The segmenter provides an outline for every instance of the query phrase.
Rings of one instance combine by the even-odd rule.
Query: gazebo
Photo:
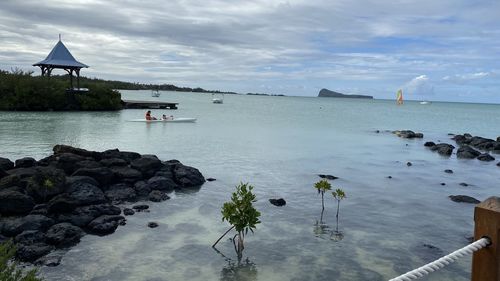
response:
[[[59,39],[58,43],[54,46],[52,50],[46,58],[46,59],[35,64],[32,66],[39,66],[42,72],[42,76],[47,75],[49,78],[53,69],[64,69],[70,75],[71,91],[81,91],[79,83],[80,69],[83,68],[88,68],[88,66],[76,60],[62,42],[59,34]],[[73,84],[73,71],[76,75],[77,79],[77,89],[74,89]]]

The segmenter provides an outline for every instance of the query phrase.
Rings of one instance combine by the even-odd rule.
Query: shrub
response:
[[[27,272],[23,272],[18,266],[17,262],[12,261],[16,251],[14,244],[10,240],[0,244],[0,280],[5,281],[43,281],[36,276],[36,270],[31,270]]]

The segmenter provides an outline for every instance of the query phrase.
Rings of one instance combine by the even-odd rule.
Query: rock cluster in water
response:
[[[121,151],[117,149],[100,152],[90,151],[63,145],[57,145],[53,148],[54,154],[39,161],[29,157],[19,159],[13,162],[5,158],[0,158],[0,242],[11,237],[17,245],[16,257],[20,260],[30,262],[41,261],[45,255],[57,248],[67,248],[79,242],[81,237],[86,234],[105,235],[113,233],[119,225],[125,224],[125,217],[121,215],[122,211],[116,204],[146,200],[157,202],[169,199],[167,192],[188,188],[201,186],[205,181],[204,177],[197,169],[184,165],[177,160],[161,161],[154,155],[142,155],[138,153]],[[148,205],[138,205],[125,211],[123,215],[131,215],[135,212],[148,210]]]
[[[473,136],[469,134],[458,135],[448,134],[453,136],[451,139],[455,141],[458,146],[459,146],[456,152],[457,158],[462,159],[475,159],[488,162],[496,159],[487,152],[490,152],[500,154],[500,142],[497,137],[497,140],[489,139],[477,136]],[[444,156],[451,156],[455,147],[453,145],[445,143],[436,143],[429,141],[424,144],[424,146],[428,147],[431,151],[435,151]]]
[[[411,139],[414,138],[422,138],[424,137],[423,133],[414,132],[410,130],[395,130],[397,131],[392,131],[392,133],[398,136],[398,137]]]

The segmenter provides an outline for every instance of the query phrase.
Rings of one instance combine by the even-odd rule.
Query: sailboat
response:
[[[430,104],[432,103],[429,101],[424,100],[420,102],[421,105],[425,105]]]
[[[402,105],[403,103],[403,94],[401,89],[399,89],[397,93],[396,101],[397,105]]]

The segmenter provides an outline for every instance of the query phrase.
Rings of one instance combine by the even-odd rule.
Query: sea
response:
[[[63,144],[99,151],[116,148],[122,150],[156,155],[162,160],[176,159],[200,170],[205,177],[217,179],[194,190],[170,193],[171,199],[160,203],[148,202],[151,211],[128,216],[126,226],[120,226],[114,234],[101,237],[86,234],[79,244],[65,252],[59,266],[39,268],[39,273],[47,280],[148,280],[260,280],[264,281],[305,280],[373,281],[388,280],[467,245],[474,228],[474,204],[451,202],[449,195],[468,195],[482,201],[491,196],[499,196],[500,170],[500,154],[494,162],[457,159],[456,154],[445,158],[423,146],[428,141],[455,144],[450,135],[467,133],[495,139],[500,135],[500,105],[436,102],[426,105],[409,101],[398,107],[392,100],[345,99],[337,98],[225,95],[223,104],[212,104],[212,94],[161,91],[161,97],[153,98],[150,91],[121,91],[123,99],[168,101],[180,103],[177,110],[152,109],[152,116],[197,117],[196,123],[155,123],[129,122],[145,115],[145,110],[132,109],[110,112],[0,112],[0,156],[15,159],[28,156],[40,159],[50,155],[55,144]],[[257,200],[254,207],[261,212],[260,224],[245,236],[245,248],[239,260],[231,240],[235,233],[231,231],[213,250],[212,245],[230,226],[222,221],[221,208],[241,182],[253,185]],[[471,260],[470,255],[420,280],[470,281]],[[325,193],[325,209],[322,216],[321,196],[314,187],[321,173],[339,178],[330,181],[334,189],[341,188],[347,195],[340,203],[338,225],[336,219],[337,202],[330,193]],[[424,139],[402,139],[390,132],[404,129],[424,133]],[[285,198],[286,205],[278,208],[268,201],[274,198]],[[158,222],[158,228],[148,228],[148,222]]]

